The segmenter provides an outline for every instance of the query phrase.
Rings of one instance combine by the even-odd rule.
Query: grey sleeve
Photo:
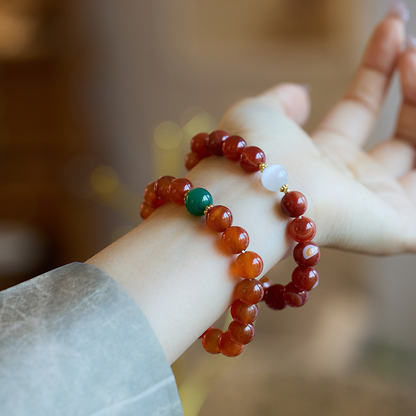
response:
[[[102,271],[92,266],[80,263],[72,263],[28,281],[0,293],[0,414],[11,416],[114,416],[146,416],[183,415],[173,374],[161,347],[149,324],[137,305],[118,284]]]

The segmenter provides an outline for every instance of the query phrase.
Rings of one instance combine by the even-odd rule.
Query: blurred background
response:
[[[214,130],[225,110],[237,100],[257,93],[282,80],[309,84],[314,108],[305,130],[311,130],[350,81],[369,33],[390,6],[388,0],[245,0],[175,0],[82,0],[0,0],[0,290],[68,262],[85,260],[138,225],[142,191],[147,183],[164,174],[184,176],[183,160],[193,133]],[[416,414],[416,399],[412,398],[416,382],[416,255],[377,258],[325,250],[319,268],[322,282],[305,308],[277,313],[262,307],[256,338],[243,355],[235,360],[204,354],[198,341],[173,365],[186,416],[199,414],[282,415],[404,415]],[[369,145],[390,136],[400,94],[396,79]],[[294,266],[289,258],[267,274],[276,282],[285,283]],[[412,19],[408,24],[408,33],[416,33],[416,2],[409,0]]]

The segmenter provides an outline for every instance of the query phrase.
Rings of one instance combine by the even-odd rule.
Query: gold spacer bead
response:
[[[205,207],[204,211],[204,215],[207,216],[208,212],[215,206],[211,204],[212,205],[207,205],[209,206]]]
[[[268,165],[264,163],[260,163],[259,166],[258,165],[260,171],[263,172],[268,166]]]
[[[280,189],[280,192],[286,193],[285,194],[289,192],[289,186],[287,184],[283,185]]]

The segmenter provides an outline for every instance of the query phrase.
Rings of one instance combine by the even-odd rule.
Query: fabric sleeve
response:
[[[14,416],[111,416],[146,416],[183,415],[173,374],[162,349],[147,320],[137,305],[115,281],[96,267],[81,263],[72,263],[37,277],[0,293],[0,414]]]

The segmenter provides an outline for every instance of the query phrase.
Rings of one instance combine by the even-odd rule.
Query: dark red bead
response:
[[[243,324],[237,321],[234,321],[229,324],[228,331],[231,339],[240,344],[246,345],[251,342],[254,338],[255,334],[255,330],[253,325],[249,324]]]
[[[237,298],[249,304],[256,304],[262,299],[264,295],[264,291],[263,286],[260,282],[255,279],[245,279],[236,285],[236,294]]]
[[[222,146],[224,141],[228,138],[228,134],[224,131],[220,130],[216,130],[211,133],[207,136],[206,143],[207,147],[211,153],[211,154],[219,156],[223,156],[222,150]]]
[[[190,146],[192,152],[198,155],[199,159],[202,159],[211,156],[211,152],[209,150],[207,146],[207,141],[208,133],[198,133],[191,139]]]
[[[286,192],[281,201],[281,207],[283,211],[287,216],[292,217],[298,217],[302,215],[306,212],[308,204],[305,196],[300,192],[296,191]]]
[[[316,228],[315,223],[310,219],[305,217],[301,217],[293,220],[289,225],[289,233],[294,240],[298,242],[305,243],[311,241],[315,237],[316,233]]]
[[[229,331],[225,331],[227,332],[223,332],[219,339],[218,345],[220,350],[223,355],[230,357],[234,357],[239,355],[243,352],[244,348],[244,344],[236,343],[230,336]]]
[[[239,136],[235,135],[229,137],[223,142],[222,147],[222,152],[226,158],[232,161],[239,161],[241,154],[247,145],[244,139]]]
[[[264,299],[265,302],[271,309],[276,310],[281,310],[285,308],[286,304],[283,298],[283,292],[284,286],[283,286],[279,284],[277,284],[270,286],[267,290]]]
[[[250,146],[245,148],[241,154],[240,160],[240,164],[243,169],[248,172],[255,172],[259,170],[259,164],[265,163],[266,159],[264,152],[259,148],[254,146]]]
[[[209,228],[214,231],[219,232],[223,232],[232,225],[233,217],[231,211],[225,206],[218,205],[211,208],[208,212],[206,216],[206,222]]]
[[[308,291],[312,290],[318,285],[319,281],[319,275],[317,271],[314,267],[309,267],[299,266],[295,268],[292,274],[292,281],[297,288],[301,290]]]
[[[143,219],[147,219],[155,210],[156,209],[146,202],[143,202],[141,205],[140,210],[140,214]]]
[[[295,246],[293,253],[294,260],[301,266],[314,266],[319,262],[321,254],[319,248],[316,244],[312,242],[306,243],[300,243]]]
[[[170,200],[169,191],[169,187],[171,183],[175,178],[172,176],[161,176],[156,182],[154,188],[156,196],[165,202],[169,202]]]
[[[194,167],[199,163],[200,159],[197,154],[191,152],[187,154],[185,158],[185,166],[187,170],[191,170]]]
[[[193,187],[192,183],[188,179],[184,178],[177,178],[172,181],[169,186],[169,196],[171,201],[176,204],[181,205],[185,204],[184,200],[185,196]]]
[[[302,306],[307,302],[308,298],[308,292],[304,290],[301,290],[296,287],[293,282],[290,282],[284,287],[283,292],[283,299],[288,306],[294,307],[298,307]]]
[[[248,304],[238,298],[231,306],[231,314],[233,319],[243,324],[249,324],[256,320],[258,313],[258,306],[255,304]]]

